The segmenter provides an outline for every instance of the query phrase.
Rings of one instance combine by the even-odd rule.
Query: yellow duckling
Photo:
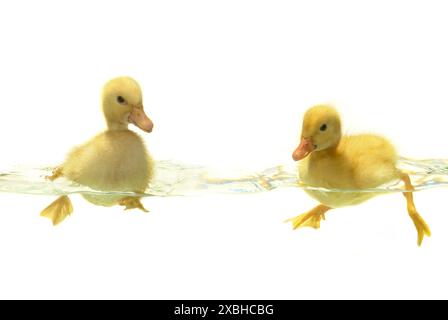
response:
[[[102,96],[102,108],[107,124],[107,129],[82,145],[73,149],[68,155],[64,163],[53,171],[53,175],[47,178],[54,180],[61,176],[96,190],[107,191],[117,191],[143,193],[146,189],[153,174],[153,162],[141,137],[128,129],[128,123],[134,124],[142,130],[149,133],[153,128],[153,124],[144,111],[142,101],[142,94],[140,86],[134,79],[127,77],[120,77],[111,80],[104,85]],[[83,197],[95,205],[110,206],[117,204],[125,206],[125,209],[138,208],[146,212],[138,197],[125,197],[117,195],[106,196],[84,194]],[[73,210],[71,202],[68,196],[62,196],[41,212],[41,216],[50,218],[55,226],[63,221]]]
[[[348,136],[341,133],[341,121],[338,113],[333,107],[325,105],[318,105],[311,108],[305,113],[304,118],[300,144],[293,154],[293,159],[297,161],[302,160],[299,165],[299,176],[306,185],[331,189],[347,189],[352,190],[374,188],[391,181],[401,179],[404,183],[407,191],[403,193],[407,201],[407,210],[416,227],[418,234],[418,245],[420,246],[425,235],[430,237],[430,229],[423,219],[418,213],[413,202],[412,185],[409,176],[398,169],[396,165],[398,156],[394,148],[388,140],[377,135],[365,134]],[[374,192],[325,192],[314,190],[304,190],[312,197],[322,203],[306,213],[288,220],[292,223],[294,228],[307,227],[319,228],[321,219],[325,219],[325,213],[331,209],[361,203],[375,196]]]

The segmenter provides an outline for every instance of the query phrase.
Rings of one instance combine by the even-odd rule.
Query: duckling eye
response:
[[[118,96],[117,98],[117,102],[121,104],[125,104],[126,102],[126,101],[122,96]]]
[[[322,126],[321,124],[320,131],[325,131],[327,129],[327,125],[326,124],[323,124]]]

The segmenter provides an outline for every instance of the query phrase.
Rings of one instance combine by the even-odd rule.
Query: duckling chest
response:
[[[315,160],[310,157],[304,160],[299,163],[299,177],[306,185],[325,188],[352,188],[354,183],[353,171],[350,164],[339,159],[321,159]]]
[[[91,187],[96,189],[107,190],[140,191],[146,188],[152,176],[152,161],[141,138],[130,130],[129,132],[107,132],[99,135],[84,145],[74,150],[69,156],[64,166],[64,174],[69,178],[77,182]]]
[[[331,189],[331,192],[325,191],[304,189],[304,191],[321,203],[334,208],[362,203],[375,195],[372,193],[344,192],[337,192],[336,189],[356,189],[356,182],[353,173],[353,169],[348,162],[338,159],[320,159],[313,161],[306,159],[299,164],[299,178],[308,186]]]

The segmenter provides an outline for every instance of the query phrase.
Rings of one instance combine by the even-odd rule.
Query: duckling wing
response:
[[[391,181],[399,178],[399,171],[396,167],[398,156],[394,146],[385,138],[377,135],[363,134],[365,135],[347,136],[342,139],[339,149],[344,158],[349,164],[354,186],[361,189],[368,188],[374,188]]]

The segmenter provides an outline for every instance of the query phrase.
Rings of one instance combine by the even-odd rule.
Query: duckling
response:
[[[68,179],[96,190],[105,191],[114,191],[144,193],[153,175],[153,160],[147,151],[143,140],[138,134],[128,129],[128,125],[132,124],[144,131],[150,133],[153,128],[153,123],[145,114],[142,102],[142,93],[139,84],[133,79],[129,77],[119,77],[106,82],[102,94],[102,109],[107,125],[107,129],[82,145],[74,148],[68,155],[64,163],[53,170],[53,174],[48,178],[52,181],[63,176]],[[139,197],[125,197],[118,195],[101,195],[83,194],[84,199],[96,205],[109,206],[118,204],[128,209],[136,208],[147,211],[141,203]],[[55,226],[63,221],[74,210],[68,196],[64,195],[60,197],[41,212],[41,216],[50,218]]]
[[[317,105],[307,110],[304,116],[300,144],[294,152],[292,156],[295,161],[299,161],[299,176],[305,185],[333,189],[344,189],[353,190],[373,188],[392,181],[402,180],[406,190],[403,194],[407,202],[408,214],[414,223],[418,233],[417,244],[421,245],[425,234],[428,238],[431,234],[428,226],[416,210],[413,199],[413,187],[409,176],[397,168],[398,155],[394,147],[386,138],[371,134],[349,135],[342,135],[340,117],[336,109],[328,105]],[[320,228],[320,221],[325,219],[326,212],[335,208],[359,204],[373,197],[378,194],[371,192],[326,192],[304,189],[310,196],[321,203],[308,212],[286,221],[292,223],[294,229],[305,227]]]

